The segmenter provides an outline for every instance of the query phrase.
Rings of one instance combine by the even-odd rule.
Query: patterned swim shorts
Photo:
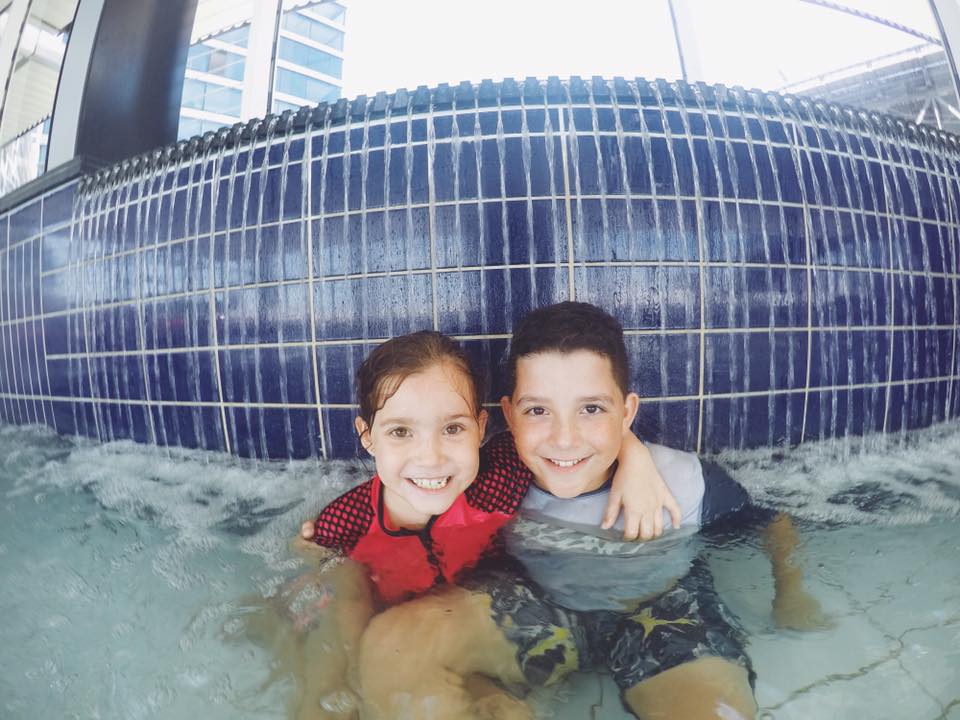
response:
[[[581,612],[563,608],[547,601],[538,587],[516,565],[479,571],[466,584],[470,589],[490,594],[493,618],[506,637],[517,649],[517,660],[528,682],[535,685],[549,684],[576,670],[609,669],[620,690],[626,690],[659,673],[687,662],[709,656],[725,658],[747,668],[752,686],[755,676],[744,648],[744,637],[735,618],[722,604],[713,586],[713,578],[705,562],[697,560],[689,573],[663,594],[639,604],[632,612],[597,611]]]

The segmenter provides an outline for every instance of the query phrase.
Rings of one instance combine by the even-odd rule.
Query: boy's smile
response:
[[[519,455],[533,473],[536,485],[558,497],[571,498],[602,487],[619,453],[624,434],[628,431],[637,410],[639,399],[633,392],[625,397],[615,381],[609,359],[593,351],[578,350],[567,353],[552,351],[524,356],[517,360],[515,389],[512,398],[501,397],[501,406],[512,432]]]

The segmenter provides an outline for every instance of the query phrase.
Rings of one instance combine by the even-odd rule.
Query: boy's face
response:
[[[501,397],[501,404],[520,456],[533,473],[536,485],[558,497],[571,498],[599,488],[604,484],[637,411],[640,398],[633,392],[625,397],[615,381],[609,359],[592,351],[580,350],[568,353],[547,352],[519,358],[516,368],[516,386],[512,397]]]

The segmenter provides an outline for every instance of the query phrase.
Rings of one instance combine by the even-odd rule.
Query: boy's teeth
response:
[[[567,460],[563,460],[551,459],[552,462],[562,468],[567,468],[572,467],[578,463],[583,459]]]
[[[448,482],[448,477],[443,477],[441,478],[409,478],[413,483],[419,487],[425,489],[442,489]]]

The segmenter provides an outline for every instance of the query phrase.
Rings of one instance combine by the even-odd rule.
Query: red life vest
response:
[[[317,544],[343,551],[350,558],[365,565],[381,597],[391,603],[425,591],[440,583],[453,581],[459,572],[475,564],[491,543],[498,530],[515,516],[533,477],[517,455],[511,434],[506,432],[495,437],[481,449],[480,470],[476,479],[445,513],[431,518],[422,530],[390,529],[386,525],[381,480],[376,477],[352,489],[328,505],[317,518],[314,540]]]

